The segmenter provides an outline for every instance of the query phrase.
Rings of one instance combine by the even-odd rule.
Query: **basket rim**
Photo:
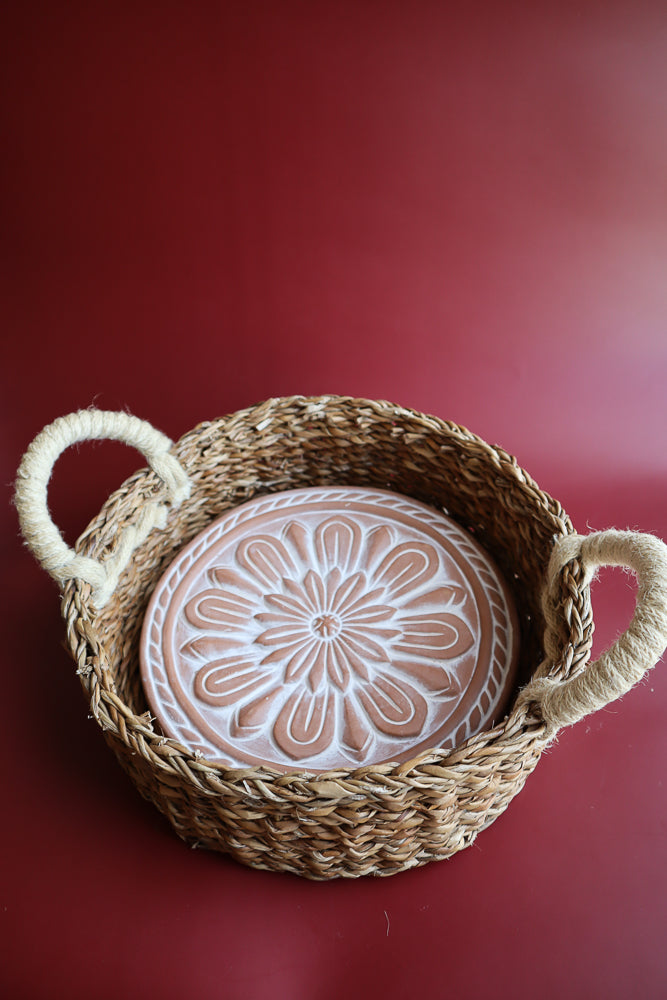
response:
[[[91,711],[105,733],[125,744],[133,752],[138,752],[157,768],[170,770],[200,787],[203,780],[219,790],[219,785],[262,788],[265,795],[290,789],[296,793],[336,798],[392,793],[393,786],[415,778],[429,783],[451,777],[451,769],[492,757],[503,742],[522,734],[526,742],[542,747],[550,740],[544,723],[534,705],[519,702],[516,691],[504,720],[464,741],[453,749],[430,748],[403,763],[386,762],[351,768],[343,767],[316,773],[301,768],[283,772],[263,765],[240,768],[212,762],[155,729],[149,713],[138,715],[116,694],[116,685],[96,629],[97,614],[90,604],[90,585],[73,579],[64,588],[62,612],[68,624],[68,637],[82,684],[90,699]],[[563,508],[500,446],[489,444],[464,426],[385,401],[338,395],[306,396],[273,397],[213,420],[200,421],[174,444],[172,453],[182,461],[189,447],[218,432],[250,425],[255,431],[279,409],[297,407],[314,419],[341,405],[371,419],[388,420],[397,427],[401,420],[415,422],[428,431],[448,435],[464,447],[474,446],[493,466],[513,479],[551,518],[560,523],[560,534],[575,533]],[[135,471],[109,498],[79,538],[75,551],[90,555],[94,553],[96,535],[109,526],[123,501],[156,490],[155,474],[145,468]],[[581,592],[584,603],[588,600],[588,586]],[[178,510],[169,517],[179,519]]]

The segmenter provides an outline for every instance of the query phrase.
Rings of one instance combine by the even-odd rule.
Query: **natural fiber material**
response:
[[[190,485],[182,467],[169,453],[172,441],[148,423],[126,413],[91,410],[85,410],[58,419],[44,429],[31,445],[25,455],[17,474],[16,501],[24,538],[46,570],[61,583],[73,578],[78,578],[94,586],[93,600],[96,605],[103,606],[113,591],[120,575],[132,553],[155,527],[164,527],[169,504],[177,505],[189,493]],[[66,545],[60,533],[51,520],[47,505],[47,487],[55,461],[66,448],[82,440],[111,439],[121,441],[140,450],[165,487],[166,496],[154,502],[146,502],[140,520],[125,531],[112,557],[101,563],[76,553]]]
[[[162,435],[157,454],[147,445],[143,448],[154,469],[138,471],[112,496],[78,542],[74,563],[42,543],[43,518],[35,520],[53,461],[68,433],[48,445],[48,462],[35,457],[22,465],[16,499],[29,543],[56,578],[77,575],[65,585],[62,609],[70,647],[92,712],[114,752],[143,795],[166,815],[179,835],[193,845],[225,851],[243,863],[319,879],[367,874],[386,875],[453,854],[467,845],[502,812],[526,780],[555,731],[630,686],[666,644],[664,547],[655,539],[632,535],[614,541],[608,533],[581,539],[558,503],[543,492],[510,456],[456,425],[386,403],[335,397],[277,399],[193,429],[166,454]],[[521,625],[520,683],[527,684],[504,721],[449,752],[435,748],[402,765],[383,764],[313,776],[297,772],[285,774],[266,768],[227,769],[207,762],[161,734],[147,711],[139,676],[138,637],[149,595],[176,553],[215,517],[258,494],[315,485],[384,487],[443,509],[479,539],[496,560],[514,594]],[[617,560],[636,569],[640,579],[639,605],[629,632],[598,663],[586,669],[593,627],[588,586],[595,564]],[[540,599],[549,566],[549,587],[544,610]],[[89,568],[100,563],[106,572],[99,581]],[[155,519],[146,511],[159,504],[163,512]],[[174,459],[167,472],[160,460]]]
[[[547,584],[544,590],[543,607],[546,622],[545,645],[547,659],[535,678],[521,693],[521,701],[537,701],[549,732],[554,734],[561,727],[572,724],[624,694],[656,663],[667,647],[667,547],[652,535],[610,530],[583,537],[576,535],[560,540],[555,544],[549,564]],[[599,566],[624,566],[636,572],[638,584],[636,609],[627,631],[583,673],[563,681],[539,675],[549,666],[549,657],[558,656],[558,635],[561,612],[558,597],[558,588],[563,567],[575,559],[580,561],[583,571],[582,584],[588,584]]]

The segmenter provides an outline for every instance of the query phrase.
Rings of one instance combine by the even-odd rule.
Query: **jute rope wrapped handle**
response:
[[[170,505],[176,507],[190,492],[190,482],[181,465],[169,452],[172,446],[171,440],[148,423],[126,413],[91,409],[77,412],[57,419],[40,433],[26,451],[17,474],[15,501],[23,534],[27,544],[47,572],[62,585],[71,578],[78,578],[92,584],[94,605],[101,608],[108,601],[133,551],[154,528],[164,527]],[[47,504],[47,487],[56,459],[70,446],[83,440],[118,440],[142,452],[153,470],[166,486],[166,497],[145,504],[138,522],[123,533],[113,554],[103,563],[75,553],[66,543],[50,516]]]
[[[520,693],[520,702],[536,701],[551,736],[564,726],[573,724],[629,691],[659,659],[667,647],[667,546],[653,535],[609,529],[586,536],[570,535],[556,541],[549,564],[543,602],[546,626],[545,647],[548,662],[556,662],[558,658],[555,640],[562,615],[556,610],[555,599],[561,571],[572,560],[578,557],[584,568],[584,584],[588,584],[599,566],[622,566],[633,570],[637,577],[636,607],[628,629],[594,662],[579,675],[564,681],[547,677],[536,677]]]

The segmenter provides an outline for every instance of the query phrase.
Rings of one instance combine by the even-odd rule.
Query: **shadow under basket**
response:
[[[154,803],[188,844],[225,852],[243,864],[319,879],[391,874],[449,856],[470,844],[510,803],[561,726],[573,722],[627,690],[659,658],[667,643],[667,548],[654,536],[614,531],[579,537],[559,503],[543,492],[511,456],[456,425],[388,403],[330,396],[278,398],[194,428],[175,445],[142,421],[128,415],[89,410],[58,419],[41,433],[26,453],[17,479],[17,504],[25,537],[47,570],[64,585],[62,608],[69,646],[92,713],[114,753],[143,796]],[[162,734],[148,712],[140,679],[139,638],[148,600],[163,573],[185,544],[225,511],[261,494],[314,486],[377,487],[406,495],[447,513],[472,534],[495,560],[512,592],[520,620],[519,686],[506,719],[452,750],[432,749],[405,763],[372,765],[314,775],[255,767],[233,770],[211,763]],[[121,439],[143,451],[149,463],[112,495],[71,551],[47,517],[46,488],[54,460],[70,444],[89,438]],[[628,631],[597,663],[588,665],[593,627],[589,586],[595,567],[604,564],[626,564],[638,574],[637,610]]]

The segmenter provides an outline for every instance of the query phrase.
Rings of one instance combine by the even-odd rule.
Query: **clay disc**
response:
[[[509,593],[492,561],[473,538],[448,517],[421,503],[388,491],[343,487],[303,489],[261,496],[223,514],[183,549],[158,583],[146,613],[141,642],[142,678],[148,702],[164,733],[209,760],[237,767],[264,765],[282,771],[304,770],[315,772],[388,761],[403,762],[430,748],[456,746],[502,716],[515,678],[519,629]]]

